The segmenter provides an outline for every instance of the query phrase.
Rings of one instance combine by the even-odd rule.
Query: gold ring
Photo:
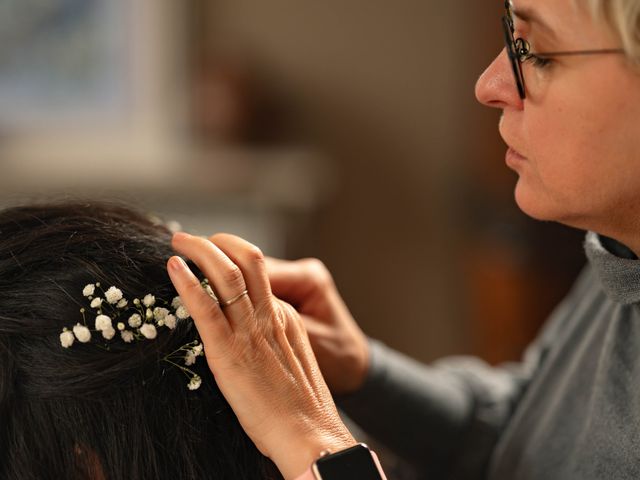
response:
[[[220,303],[221,307],[226,307],[236,302],[244,296],[248,294],[248,290],[246,288],[243,292],[236,296],[228,300],[224,301]]]

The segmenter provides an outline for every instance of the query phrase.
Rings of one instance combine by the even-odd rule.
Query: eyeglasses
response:
[[[505,42],[507,52],[511,65],[519,95],[523,101],[526,97],[525,84],[522,66],[522,63],[528,60],[533,59],[541,60],[561,56],[589,55],[598,54],[619,54],[625,51],[621,49],[606,49],[573,51],[543,52],[531,52],[529,43],[525,40],[521,38],[514,38],[515,31],[511,9],[511,2],[508,0],[505,3],[506,14],[502,17],[502,24],[504,32]]]

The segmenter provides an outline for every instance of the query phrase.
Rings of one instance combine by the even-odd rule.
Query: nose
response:
[[[481,75],[477,81],[475,88],[475,94],[478,101],[486,106],[503,109],[508,107],[512,107],[520,109],[523,107],[523,103],[519,96],[515,80],[505,48],[499,54]]]

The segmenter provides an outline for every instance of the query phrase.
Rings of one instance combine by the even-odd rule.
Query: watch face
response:
[[[368,448],[363,445],[357,445],[353,447],[321,458],[316,461],[316,467],[320,475],[323,480],[383,480]]]

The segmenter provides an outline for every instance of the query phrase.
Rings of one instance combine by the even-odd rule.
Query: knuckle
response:
[[[275,336],[279,337],[281,333],[286,331],[291,320],[291,316],[285,306],[285,302],[275,299],[273,300],[275,301],[266,303],[256,308],[255,313],[257,319],[258,333],[261,335],[265,334],[269,337]]]
[[[282,311],[282,314],[288,318],[295,320],[299,318],[299,315],[295,308],[290,304],[284,301],[280,300],[279,303],[280,303],[280,307]]]
[[[234,287],[240,287],[244,288],[244,279],[241,271],[239,267],[232,263],[224,270],[223,277],[223,281],[227,284]]]
[[[326,265],[320,260],[316,258],[307,258],[302,260],[301,261],[303,266],[306,270],[316,286],[322,288],[333,285],[333,279]]]
[[[284,330],[285,330],[289,327],[294,326],[298,324],[302,321],[300,316],[293,306],[286,302],[279,300],[278,303],[277,315],[278,321],[278,326]]]
[[[245,259],[249,262],[253,264],[259,264],[264,263],[265,259],[264,260],[264,255],[260,248],[254,245],[248,245],[244,254]]]

